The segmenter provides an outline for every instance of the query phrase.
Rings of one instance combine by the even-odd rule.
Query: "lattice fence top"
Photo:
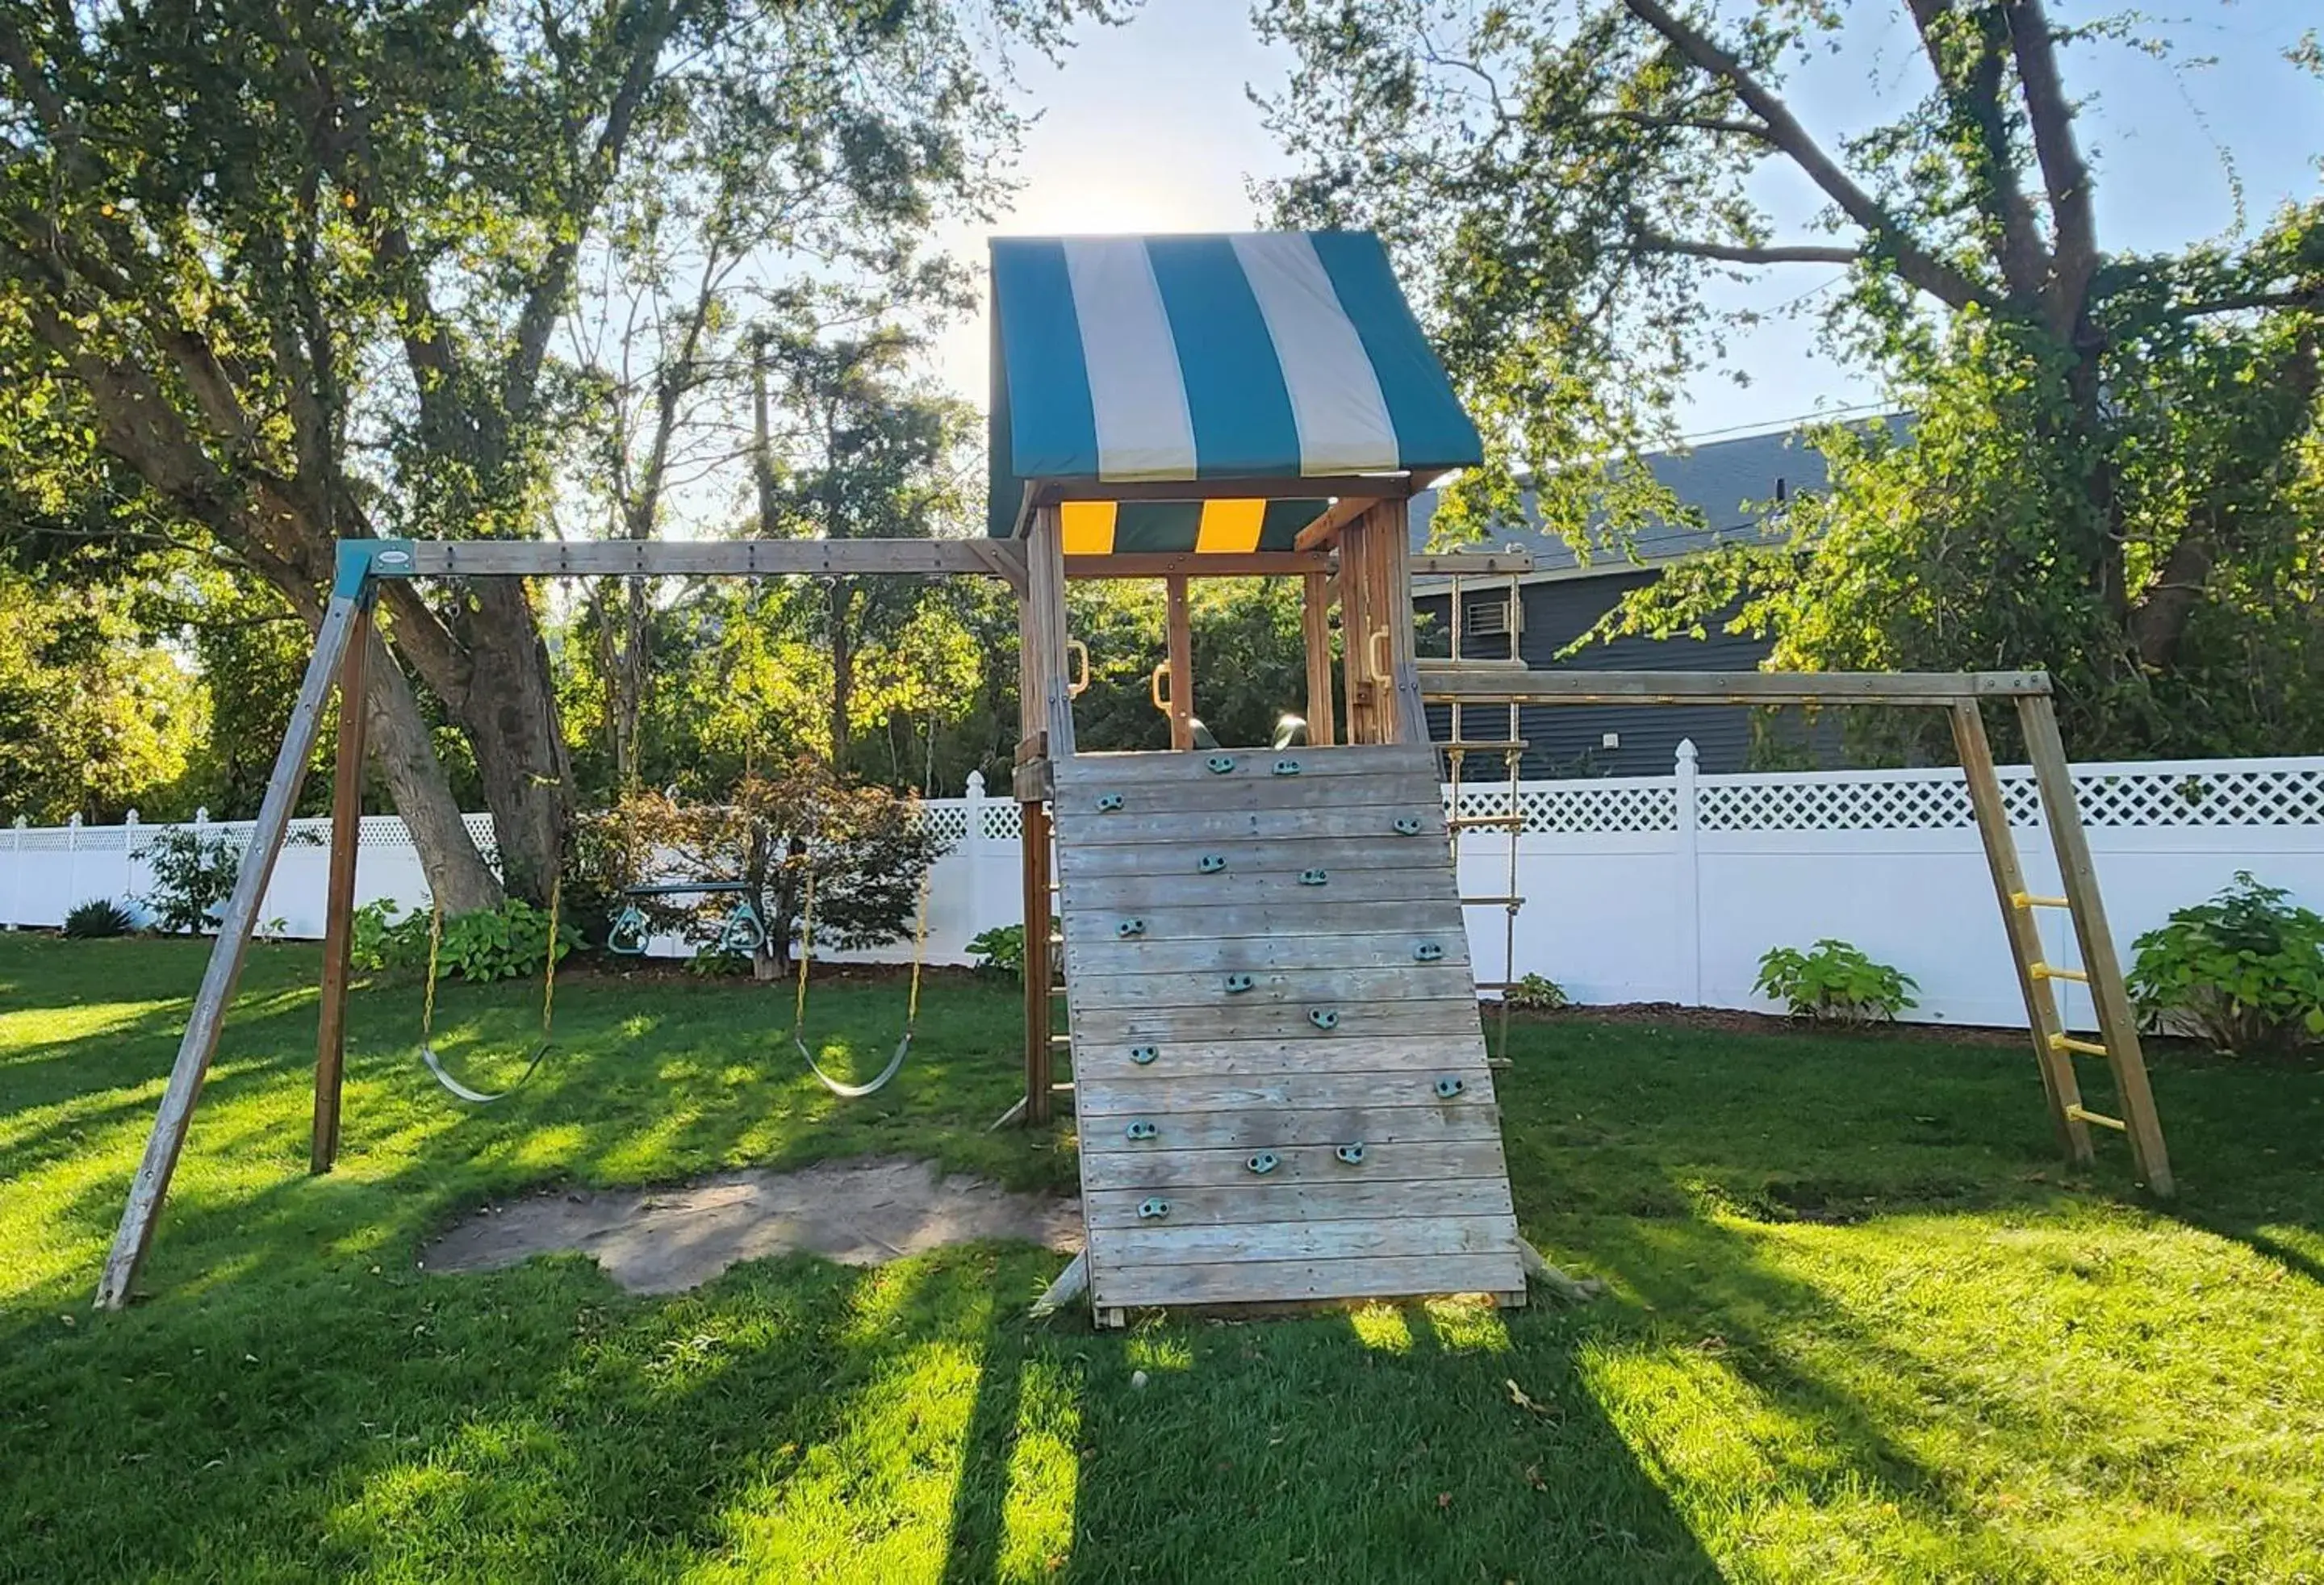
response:
[[[1671,831],[1678,825],[1678,793],[1674,778],[1519,783],[1518,804],[1527,834]],[[1448,788],[1445,803],[1447,816],[1471,818],[1507,815],[1509,811],[1508,783],[1499,785],[1466,783],[1461,788],[1456,801]]]

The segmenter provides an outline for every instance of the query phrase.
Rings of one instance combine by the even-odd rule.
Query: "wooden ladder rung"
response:
[[[1526,899],[1520,895],[1484,895],[1480,896],[1463,896],[1459,900],[1462,907],[1484,906],[1500,906],[1513,908],[1522,906]]]
[[[2029,965],[2029,973],[2036,980],[2060,980],[2089,984],[2089,975],[2085,971],[2037,962]]]
[[[2070,1119],[2119,1132],[2128,1133],[2127,1125],[2121,1120],[2091,1111],[2079,1105],[2070,1105],[2065,1111]]]
[[[2110,1056],[2108,1049],[2101,1044],[2074,1038],[2061,1033],[2055,1033],[2047,1037],[2052,1050],[2098,1056]]]
[[[1505,815],[1465,816],[1453,816],[1447,821],[1448,829],[1460,830],[1489,827],[1522,829],[1527,817],[1523,812]]]
[[[2070,900],[2063,897],[2053,897],[2036,895],[2023,890],[2012,893],[2011,900],[2014,907],[2020,908],[2045,908],[2061,909],[2071,909]]]
[[[1435,745],[1439,751],[1447,753],[1522,753],[1530,747],[1528,740],[1462,740],[1442,742]]]

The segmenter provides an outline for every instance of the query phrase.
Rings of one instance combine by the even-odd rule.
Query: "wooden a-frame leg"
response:
[[[2151,1193],[2163,1199],[2172,1196],[2174,1184],[2136,1027],[2102,899],[2052,704],[2047,696],[2024,696],[2018,699],[2019,714],[2087,978],[2136,1170]]]
[[[362,812],[362,791],[367,741],[367,668],[374,635],[367,604],[347,646],[339,680],[339,716],[335,766],[331,834],[309,1173],[327,1174],[335,1164],[340,1137],[346,1002],[350,967],[352,922]]]
[[[97,1304],[115,1310],[127,1300],[186,1137],[191,1113],[216,1048],[268,882],[283,842],[323,711],[361,613],[362,597],[335,594],[327,609],[309,665],[201,983],[98,1286]]]
[[[1967,700],[1954,704],[1950,712],[1957,751],[1964,769],[1968,793],[1983,844],[2026,1010],[2038,1068],[2061,1149],[2077,1165],[2087,1165],[2094,1159],[2089,1129],[2077,1113],[2080,1098],[2070,1055],[2053,1043],[2063,1027],[2051,983],[2034,975],[2033,965],[2043,961],[2043,949],[2034,913],[2017,900],[2026,892],[2024,877],[1979,705]]]

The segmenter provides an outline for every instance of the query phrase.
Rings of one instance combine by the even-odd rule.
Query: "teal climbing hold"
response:
[[[1458,1077],[1449,1075],[1436,1079],[1434,1085],[1435,1093],[1442,1099],[1450,1099],[1462,1092],[1465,1088],[1465,1083]]]
[[[1415,945],[1414,954],[1415,960],[1421,963],[1433,963],[1441,960],[1444,954],[1444,950],[1441,944],[1430,941],[1424,941]]]
[[[1342,1145],[1336,1148],[1335,1156],[1342,1163],[1352,1166],[1361,1165],[1365,1155],[1365,1145],[1360,1141]]]
[[[1393,829],[1397,835],[1411,836],[1418,834],[1422,829],[1422,822],[1415,816],[1399,816],[1393,823]]]
[[[1277,760],[1272,768],[1272,774],[1278,777],[1296,777],[1302,773],[1301,762],[1296,759],[1286,758]]]
[[[1235,769],[1236,761],[1231,755],[1215,754],[1209,757],[1205,762],[1207,769],[1214,774],[1224,774],[1231,772]]]
[[[1206,874],[1217,873],[1226,869],[1227,862],[1223,854],[1207,853],[1199,857],[1197,865],[1198,872]]]
[[[1339,1014],[1335,1009],[1325,1008],[1308,1009],[1307,1020],[1315,1027],[1322,1030],[1329,1030],[1335,1027],[1339,1020]]]
[[[1227,974],[1224,983],[1225,992],[1234,994],[1248,991],[1253,989],[1255,981],[1251,974],[1245,972]]]
[[[1096,801],[1096,809],[1102,813],[1118,812],[1124,807],[1124,796],[1119,793],[1107,793],[1100,796]]]
[[[1152,1045],[1133,1046],[1128,1053],[1132,1063],[1140,1065],[1152,1064],[1158,1057],[1158,1047]]]
[[[1156,1197],[1143,1200],[1138,1207],[1138,1214],[1142,1220],[1152,1220],[1167,1217],[1170,1204],[1165,1200]]]
[[[1264,1175],[1272,1172],[1279,1164],[1279,1158],[1272,1152],[1259,1152],[1248,1158],[1246,1165],[1248,1169],[1255,1175]]]
[[[1314,868],[1301,871],[1297,877],[1298,884],[1310,887],[1319,887],[1328,884],[1328,871],[1321,868]]]
[[[1131,1122],[1125,1128],[1125,1138],[1134,1141],[1141,1141],[1156,1138],[1158,1131],[1156,1124],[1148,1120],[1139,1120]]]
[[[1146,923],[1142,917],[1131,917],[1121,920],[1117,926],[1117,937],[1125,939],[1143,935],[1146,932]]]

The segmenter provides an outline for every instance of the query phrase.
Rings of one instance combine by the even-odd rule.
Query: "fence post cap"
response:
[[[972,769],[967,775],[965,786],[965,796],[971,799],[982,798],[985,794],[986,781],[981,769]]]
[[[1684,766],[1692,766],[1698,762],[1698,750],[1691,738],[1680,740],[1676,751],[1676,760],[1679,764]]]
[[[83,824],[82,816],[78,812],[74,812],[69,817],[67,824],[69,828],[79,828]]]
[[[193,824],[198,825],[207,824],[209,817],[208,812],[206,806],[198,806],[194,814]]]

